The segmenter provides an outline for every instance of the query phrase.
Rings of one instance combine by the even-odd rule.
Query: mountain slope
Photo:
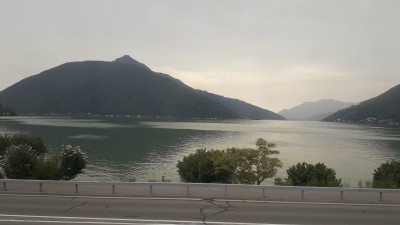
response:
[[[25,79],[0,92],[0,101],[5,106],[12,108],[19,114],[47,114],[51,113],[77,115],[75,114],[126,115],[135,115],[156,116],[180,118],[239,118],[262,119],[273,119],[278,117],[268,117],[256,118],[248,114],[235,111],[213,98],[207,97],[176,79],[168,75],[154,72],[143,64],[126,55],[111,62],[95,61],[72,62],[61,65]],[[250,105],[242,102],[244,108]],[[253,106],[249,108],[257,108]]]
[[[305,102],[301,104],[290,109],[284,109],[278,113],[283,116],[289,120],[303,120],[318,121],[323,119],[329,115],[341,109],[343,109],[353,105],[353,103],[343,102],[335,100],[329,99],[323,99],[316,102]]]
[[[382,120],[400,122],[400,85],[397,85],[386,92],[376,97],[362,102],[356,106],[353,106],[339,111],[331,115],[324,119],[324,121],[347,121],[354,122],[377,121]]]

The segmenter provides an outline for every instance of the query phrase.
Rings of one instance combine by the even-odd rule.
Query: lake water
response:
[[[43,137],[50,148],[50,152],[59,152],[59,146],[67,144],[78,145],[89,155],[89,164],[84,174],[79,175],[76,179],[81,180],[112,181],[128,181],[136,179],[138,181],[161,180],[161,176],[173,181],[180,181],[176,169],[177,161],[199,148],[216,149],[223,149],[229,147],[255,147],[254,143],[256,139],[260,137],[277,144],[281,153],[278,157],[283,161],[284,167],[278,171],[278,176],[284,177],[288,167],[299,162],[317,163],[321,162],[336,170],[337,176],[350,183],[351,187],[357,187],[359,180],[372,180],[372,173],[380,164],[389,160],[400,159],[400,129],[376,128],[365,126],[348,124],[317,122],[281,121],[251,121],[247,120],[233,121],[189,122],[140,122],[127,118],[78,119],[74,118],[32,117],[2,117],[0,121],[0,134],[22,132]],[[272,184],[274,179],[270,179],[266,184]]]

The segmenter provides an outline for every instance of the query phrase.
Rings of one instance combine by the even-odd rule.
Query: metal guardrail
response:
[[[1,179],[2,191],[10,193],[28,193],[51,194],[109,195],[132,196],[176,197],[220,198],[239,199],[287,200],[296,201],[344,202],[356,202],[393,203],[400,204],[400,189],[383,189],[361,188],[310,187],[294,186],[276,186],[254,185],[230,184],[176,183],[150,182],[141,183],[137,182],[109,182],[87,181],[61,181]]]

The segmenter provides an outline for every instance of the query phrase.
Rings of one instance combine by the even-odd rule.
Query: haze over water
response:
[[[42,136],[50,148],[50,152],[59,152],[59,146],[67,144],[78,145],[89,155],[89,165],[83,174],[79,175],[76,179],[82,180],[115,181],[147,181],[151,179],[160,180],[162,176],[175,182],[179,182],[179,177],[176,170],[176,163],[185,156],[193,152],[198,148],[217,149],[223,149],[229,147],[255,147],[254,143],[256,139],[260,137],[277,144],[281,153],[278,157],[283,161],[284,167],[278,171],[278,176],[282,177],[286,175],[285,169],[299,162],[315,163],[321,162],[336,170],[338,176],[353,187],[357,187],[359,180],[372,180],[372,174],[374,169],[384,162],[400,158],[400,129],[376,128],[365,126],[348,124],[317,122],[283,121],[250,121],[246,120],[224,121],[170,122],[141,122],[127,118],[114,118],[88,119],[41,117],[12,117],[0,119],[0,134],[23,132],[29,134]],[[272,184],[274,179],[270,179],[265,183]]]

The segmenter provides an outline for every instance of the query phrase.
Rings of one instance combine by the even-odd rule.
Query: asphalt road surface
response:
[[[370,224],[383,225],[400,224],[400,205],[386,204],[355,204],[337,203],[283,202],[222,200],[206,199],[145,198],[109,197],[65,196],[0,194],[0,224],[14,225],[29,224],[121,224],[229,224],[233,225],[252,224],[316,224],[320,225],[329,224],[350,224],[355,225],[359,224],[366,225]]]

